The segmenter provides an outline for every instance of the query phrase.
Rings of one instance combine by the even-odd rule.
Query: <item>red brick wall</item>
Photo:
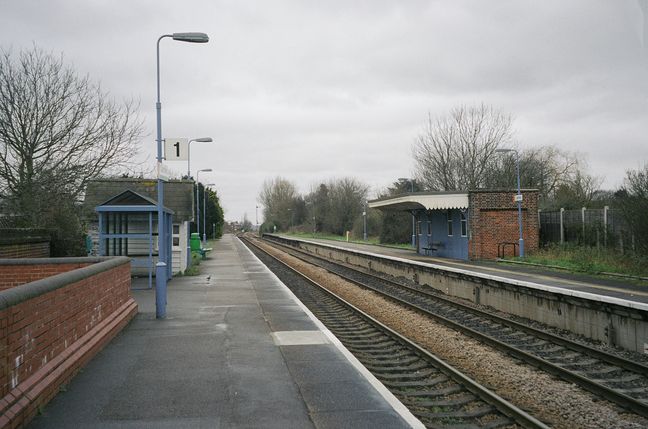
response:
[[[519,239],[519,230],[517,204],[514,200],[515,191],[475,191],[470,193],[470,210],[471,238],[469,244],[469,251],[470,259],[495,259],[498,255],[498,244],[505,242],[517,243]],[[538,205],[538,191],[523,191],[522,215],[523,225],[523,236],[525,243],[525,252],[530,253],[538,249],[539,244]],[[507,246],[507,255],[512,254],[512,246]]]
[[[7,307],[0,311],[0,428],[21,426],[33,418],[39,408],[53,398],[61,385],[65,383],[107,343],[137,313],[137,306],[130,294],[130,263],[121,263],[110,268]],[[15,288],[0,294],[15,294],[27,290]],[[31,284],[25,284],[19,288],[29,288]],[[47,272],[50,268],[46,266],[43,272]]]
[[[90,265],[90,261],[86,263],[66,263],[38,264],[40,265],[30,264],[0,265],[0,290],[4,290],[17,286],[61,273],[84,267]]]
[[[50,245],[49,241],[43,241],[41,242],[18,243],[8,244],[0,244],[0,258],[46,258],[50,257]]]

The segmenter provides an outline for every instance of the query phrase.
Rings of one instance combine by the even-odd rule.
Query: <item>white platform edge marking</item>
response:
[[[367,380],[376,390],[411,427],[419,429],[425,429],[425,425],[418,419],[367,369],[364,366],[325,326],[294,294],[276,275],[259,260],[257,256],[248,249],[237,237],[243,248],[253,256],[275,280],[278,284],[288,292],[291,297],[328,338],[332,344],[336,346],[347,359]]]
[[[314,330],[306,331],[303,330],[299,331],[275,331],[270,333],[276,345],[280,346],[285,345],[314,345],[329,344],[330,342],[327,336],[320,330]]]
[[[614,297],[587,292],[573,290],[565,288],[515,279],[452,267],[422,262],[414,260],[387,255],[374,253],[357,249],[341,247],[313,241],[305,240],[293,237],[283,236],[279,237],[325,247],[337,250],[354,253],[416,265],[423,267],[427,267],[477,277],[544,291],[594,301],[609,303],[644,311],[648,311],[648,304]]]

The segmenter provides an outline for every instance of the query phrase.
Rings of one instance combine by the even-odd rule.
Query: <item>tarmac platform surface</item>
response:
[[[648,303],[648,287],[637,282],[616,278],[583,274],[524,265],[516,265],[491,261],[464,261],[418,254],[414,249],[399,248],[368,244],[320,239],[308,238],[297,238],[285,234],[284,238],[316,242],[330,246],[352,249],[357,251],[405,259],[442,266],[462,269],[484,274],[493,275],[554,287],[583,292],[642,303]]]
[[[215,246],[208,259],[202,262],[200,276],[174,278],[168,285],[167,319],[155,320],[155,289],[133,290],[140,309],[137,317],[64,388],[30,424],[30,428],[362,428],[391,428],[422,427],[420,423],[356,361],[271,272],[233,235],[225,235]],[[148,279],[136,279],[133,287],[147,287]]]

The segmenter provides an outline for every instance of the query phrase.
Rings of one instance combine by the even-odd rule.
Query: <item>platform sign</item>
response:
[[[515,195],[514,198],[514,202],[521,202],[523,201],[523,197],[522,194],[518,194],[520,195]]]
[[[164,141],[165,155],[165,159],[168,161],[186,161],[188,158],[188,138],[166,138]]]

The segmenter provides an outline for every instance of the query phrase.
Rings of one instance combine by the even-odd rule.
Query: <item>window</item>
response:
[[[448,236],[452,236],[453,234],[453,233],[452,212],[449,209],[447,212],[447,218],[448,232]]]
[[[464,212],[461,212],[460,215],[461,231],[461,235],[462,237],[466,237],[467,235],[467,220],[466,216]]]
[[[175,248],[180,246],[180,236],[179,238],[180,230],[180,225],[178,224],[173,224],[172,227],[172,244]]]

